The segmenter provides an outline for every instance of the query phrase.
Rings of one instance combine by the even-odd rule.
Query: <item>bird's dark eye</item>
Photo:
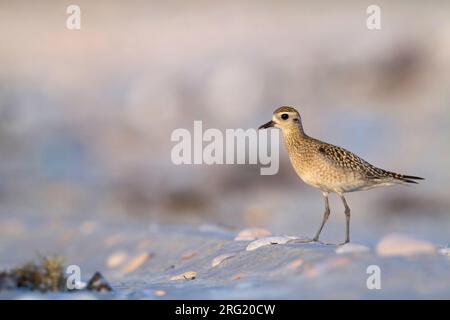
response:
[[[285,113],[281,115],[281,117],[283,120],[287,120],[289,117],[289,115]]]

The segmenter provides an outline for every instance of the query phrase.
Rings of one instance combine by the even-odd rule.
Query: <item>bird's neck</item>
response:
[[[308,138],[308,137],[305,133],[301,124],[297,125],[299,126],[294,126],[286,128],[285,127],[282,131],[285,142],[288,147],[298,145],[303,140]]]

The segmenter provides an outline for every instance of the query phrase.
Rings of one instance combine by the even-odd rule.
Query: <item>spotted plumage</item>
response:
[[[290,159],[294,169],[299,177],[306,183],[321,190],[325,201],[325,211],[322,224],[314,239],[318,240],[321,231],[330,213],[328,201],[328,193],[337,193],[341,198],[345,207],[346,223],[346,237],[345,242],[349,242],[349,232],[350,210],[345,199],[344,194],[348,192],[367,190],[372,188],[397,184],[413,183],[424,178],[395,173],[377,167],[364,160],[346,149],[326,143],[308,136],[304,131],[299,113],[294,107],[283,106],[274,111],[272,120],[259,128],[277,127],[281,129]]]
[[[404,175],[384,170],[371,164],[347,150],[330,144],[323,143],[319,146],[318,151],[331,162],[335,165],[358,172],[366,179],[376,182],[384,181],[385,179],[392,180],[390,179],[398,180],[399,183],[403,182],[408,183],[418,183],[412,179],[421,179],[423,178],[412,176]]]

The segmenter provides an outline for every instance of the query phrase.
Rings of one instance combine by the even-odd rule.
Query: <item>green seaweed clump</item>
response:
[[[30,290],[37,290],[42,292],[55,291],[66,291],[66,279],[64,271],[64,258],[57,256],[51,256],[49,257],[43,257],[38,263],[32,262],[27,263],[22,266],[6,271],[0,272],[0,290],[22,288]]]
[[[64,258],[59,256],[42,257],[38,263],[34,262],[27,263],[20,267],[5,271],[0,271],[0,290],[11,290],[23,288],[29,290],[34,290],[44,292],[67,291],[77,291],[67,289],[67,278],[65,273]],[[112,288],[100,272],[96,272],[89,281],[85,289],[90,291],[105,292],[112,291]]]

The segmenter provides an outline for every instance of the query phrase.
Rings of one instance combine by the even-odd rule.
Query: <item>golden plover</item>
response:
[[[304,132],[300,116],[295,108],[283,106],[274,111],[272,120],[258,128],[261,129],[275,127],[281,129],[291,163],[298,176],[306,183],[321,190],[324,198],[325,210],[321,225],[312,241],[318,241],[321,232],[330,214],[328,198],[329,193],[336,192],[340,197],[345,207],[346,225],[346,232],[345,243],[350,242],[350,209],[343,194],[349,192],[367,190],[376,187],[417,182],[413,180],[420,180],[424,178],[399,174],[381,169],[372,165],[359,157],[343,148],[332,145],[310,137]]]

